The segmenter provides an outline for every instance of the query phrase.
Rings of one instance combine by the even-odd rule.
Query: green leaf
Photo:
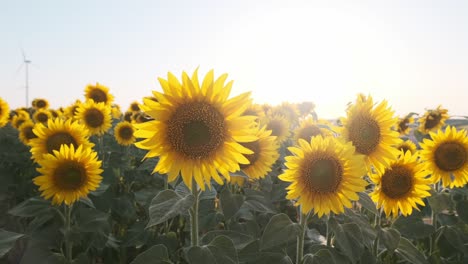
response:
[[[381,242],[387,249],[390,253],[394,253],[393,252],[398,246],[400,241],[401,235],[398,231],[398,230],[391,228],[384,228],[380,229],[379,227],[378,235],[379,233],[379,238]]]
[[[281,213],[273,216],[270,220],[266,226],[260,241],[261,249],[265,249],[285,244],[295,240],[300,229],[300,225],[291,221],[289,217],[285,214]]]
[[[164,245],[158,244],[160,245],[155,245],[143,252],[138,255],[131,263],[132,264],[148,264],[146,263],[162,264],[173,263],[169,260],[169,256],[167,250],[167,249]]]
[[[230,219],[238,212],[242,205],[244,201],[244,199],[242,195],[232,195],[228,188],[225,188],[220,194],[220,204],[225,220],[229,220]]]
[[[187,212],[192,206],[195,201],[195,197],[191,194],[187,196],[182,197],[172,190],[164,190],[159,193],[151,202],[149,209],[149,213],[150,219],[147,225],[147,228],[164,222],[176,216]]]
[[[314,254],[308,254],[304,256],[302,264],[335,264],[336,262],[331,252],[327,249],[321,249]]]
[[[443,235],[446,239],[454,248],[463,253],[466,252],[465,245],[464,247],[464,242],[462,236],[461,231],[454,227],[449,226],[448,225],[444,231]]]
[[[375,204],[371,199],[368,194],[364,192],[360,192],[359,194],[358,192],[359,197],[359,201],[358,202],[365,208],[374,214],[377,214],[377,210]]]
[[[403,237],[401,237],[398,247],[395,252],[404,259],[409,262],[413,264],[428,264],[428,262],[425,258],[423,254],[407,239]]]
[[[435,213],[439,213],[443,211],[454,207],[449,193],[447,193],[441,192],[443,193],[438,193],[434,194],[434,192],[429,198],[428,196],[428,201],[431,208]]]
[[[221,235],[221,236],[216,237],[207,245],[201,247],[197,246],[189,248],[186,254],[187,259],[190,264],[220,263],[233,264],[238,264],[238,259],[237,252],[231,239],[225,236]]]
[[[8,213],[15,216],[24,217],[33,217],[46,212],[50,211],[52,207],[51,208],[50,202],[47,201],[39,197],[34,197],[27,200],[26,200],[19,204],[15,207],[8,211]]]
[[[214,230],[216,231],[211,231],[206,233],[200,240],[202,244],[207,244],[214,239],[214,238],[222,235],[230,238],[233,242],[237,249],[239,249],[244,248],[247,244],[251,243],[254,239],[253,237],[242,233],[230,230]]]
[[[456,205],[456,210],[459,217],[462,221],[468,224],[468,201],[464,200],[459,202]]]
[[[363,237],[359,226],[353,223],[339,224],[333,217],[329,219],[329,224],[335,236],[335,240],[336,246],[342,250],[354,263],[359,260],[364,250]]]
[[[408,217],[401,216],[394,222],[393,227],[397,229],[401,234],[403,236],[412,239],[417,239],[424,238],[429,236],[435,232],[434,226],[430,225],[424,223],[422,219],[422,215],[415,214],[417,215],[406,216]]]
[[[110,232],[110,226],[108,221],[109,215],[106,213],[90,208],[79,208],[75,213],[77,221],[77,229],[81,232],[101,232],[106,233]]]
[[[12,232],[7,231],[3,229],[0,229],[0,258],[2,258],[15,244],[16,240],[24,236],[24,234],[20,234]]]

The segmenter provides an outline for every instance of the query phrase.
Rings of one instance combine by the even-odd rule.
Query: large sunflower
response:
[[[33,133],[38,137],[30,140],[28,144],[31,146],[32,157],[37,161],[41,160],[44,154],[53,154],[53,150],[59,150],[62,144],[68,145],[72,145],[76,148],[80,145],[84,145],[85,148],[91,148],[95,145],[88,141],[88,130],[76,121],[69,120],[65,121],[57,117],[55,120],[49,120],[46,127],[43,123],[37,123],[33,129]]]
[[[2,127],[6,125],[8,123],[9,119],[10,112],[9,107],[6,101],[4,101],[1,97],[0,100],[0,127]]]
[[[332,125],[328,121],[320,119],[316,121],[312,117],[308,117],[300,121],[299,126],[295,129],[294,133],[294,137],[297,142],[300,138],[307,141],[310,141],[311,137],[320,136],[326,137],[327,136],[333,136]]]
[[[266,129],[272,131],[272,136],[275,136],[278,143],[282,143],[288,139],[290,135],[290,124],[286,118],[287,117],[285,117],[281,115],[275,115],[273,116],[268,116],[264,118],[260,121],[261,125],[266,125]]]
[[[395,159],[398,154],[398,150],[394,148],[400,141],[398,132],[391,130],[396,125],[397,119],[393,117],[393,111],[388,107],[385,100],[378,105],[374,106],[373,100],[371,96],[366,97],[359,94],[356,104],[350,106],[347,110],[347,118],[342,118],[341,121],[343,125],[342,135],[345,140],[350,141],[356,148],[357,152],[366,156],[366,162],[368,169],[373,165],[376,170],[381,170],[388,164],[389,160]]]
[[[242,171],[252,179],[257,179],[265,177],[266,174],[271,171],[273,165],[279,157],[278,150],[279,146],[276,141],[276,137],[271,136],[271,131],[266,129],[266,127],[262,127],[256,134],[259,140],[240,144],[254,152],[251,154],[246,154],[245,157],[249,160],[249,164],[241,164],[240,167]]]
[[[100,185],[102,178],[100,175],[103,171],[101,168],[101,162],[97,157],[97,153],[81,145],[75,150],[74,146],[62,145],[59,151],[55,150],[53,155],[49,154],[45,155],[43,160],[39,164],[41,167],[36,170],[42,174],[32,180],[38,186],[42,196],[46,199],[52,198],[52,204],[61,205],[64,201],[66,205],[71,205],[82,197],[86,197],[90,191],[96,190]]]
[[[438,182],[441,178],[444,187],[450,186],[450,188],[457,187],[463,187],[468,181],[468,139],[466,130],[457,131],[456,127],[448,126],[443,133],[442,129],[436,133],[430,132],[431,139],[424,139],[421,145],[422,150],[420,154],[425,169],[432,173],[432,178],[434,183]]]
[[[127,146],[130,145],[134,143],[136,139],[134,135],[135,130],[133,126],[130,122],[124,121],[122,121],[115,126],[114,131],[114,136],[119,145]]]
[[[106,105],[103,103],[96,103],[92,100],[89,100],[84,103],[79,105],[76,111],[75,119],[80,121],[88,130],[91,135],[96,135],[100,136],[107,132],[107,130],[111,128],[112,124],[111,110],[110,106]]]
[[[21,124],[18,129],[19,134],[18,135],[21,142],[23,142],[23,144],[28,145],[30,140],[36,138],[38,138],[37,137],[33,131],[33,129],[35,125],[31,120],[27,120]]]
[[[449,118],[448,111],[447,109],[442,109],[440,104],[436,109],[427,110],[423,117],[419,120],[420,125],[419,126],[419,130],[424,133],[428,133],[431,131],[436,131],[441,128],[445,123],[445,121]]]
[[[315,214],[320,217],[325,214],[329,214],[331,211],[337,214],[344,212],[344,207],[351,208],[351,200],[355,201],[359,199],[357,192],[364,191],[367,183],[362,177],[366,174],[364,159],[363,155],[356,155],[354,146],[350,142],[344,143],[332,137],[325,137],[319,136],[311,138],[310,143],[301,139],[299,141],[299,147],[290,147],[288,148],[295,156],[287,156],[285,164],[287,168],[284,173],[279,176],[280,179],[292,183],[287,187],[288,191],[287,198],[297,200],[297,204],[301,206],[302,213],[306,214],[313,209]]]
[[[88,100],[92,100],[97,103],[103,103],[108,106],[112,106],[111,105],[114,99],[114,96],[110,93],[109,92],[109,88],[105,86],[98,83],[95,84],[97,85],[88,85],[85,89],[85,95],[86,101]]]
[[[145,139],[134,144],[138,147],[149,151],[145,157],[161,157],[154,171],[168,175],[169,182],[174,181],[180,173],[185,184],[191,189],[193,178],[203,191],[206,185],[211,188],[211,178],[220,184],[224,183],[218,174],[222,174],[229,181],[229,172],[234,172],[240,169],[239,164],[248,164],[248,159],[242,154],[252,154],[250,150],[242,146],[238,142],[250,142],[257,139],[250,128],[255,116],[240,116],[251,103],[250,93],[245,93],[233,98],[228,99],[232,85],[232,81],[226,84],[227,74],[223,74],[215,81],[213,71],[209,71],[200,87],[197,70],[190,79],[184,71],[181,84],[172,73],[168,73],[168,80],[158,78],[164,93],[153,91],[153,95],[157,98],[157,102],[150,100],[144,100],[143,110],[155,120],[133,125],[137,128],[134,136]]]
[[[391,162],[385,170],[371,175],[371,179],[375,184],[375,189],[370,195],[373,201],[376,203],[378,208],[383,207],[384,211],[387,216],[398,216],[399,211],[406,216],[412,213],[413,208],[418,209],[417,204],[424,206],[422,199],[429,196],[430,184],[429,180],[425,178],[429,172],[420,169],[418,164],[417,155],[413,155],[408,151],[404,153],[402,152],[398,159]]]

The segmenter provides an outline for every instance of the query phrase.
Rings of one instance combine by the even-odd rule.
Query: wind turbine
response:
[[[18,72],[23,68],[21,67],[25,66],[25,99],[26,107],[30,106],[29,105],[29,65],[31,64],[31,60],[27,59],[25,53],[23,49],[21,47],[21,50],[23,58],[23,64],[18,68],[17,72]]]

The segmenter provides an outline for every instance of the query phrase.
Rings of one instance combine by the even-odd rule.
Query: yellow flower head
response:
[[[31,120],[27,120],[21,124],[18,129],[19,134],[18,135],[20,140],[23,144],[28,145],[30,140],[38,137],[34,134],[33,129],[35,125]]]
[[[413,155],[415,155],[417,151],[417,146],[412,141],[408,139],[408,140],[401,141],[398,145],[395,146],[395,148],[404,153],[408,151]]]
[[[271,135],[276,137],[277,142],[280,144],[286,141],[289,137],[291,133],[290,132],[290,124],[286,118],[284,116],[280,115],[276,115],[272,116],[266,116],[264,119],[260,120],[260,123],[263,127],[265,125],[267,130],[271,130],[272,131]]]
[[[111,110],[110,106],[106,105],[103,103],[95,103],[92,99],[82,104],[80,104],[76,111],[75,119],[80,121],[88,130],[91,135],[96,135],[100,136],[107,132],[111,128],[112,124]]]
[[[45,99],[41,98],[37,98],[33,100],[32,103],[33,108],[37,110],[42,109],[48,109],[49,107],[49,102]]]
[[[119,145],[127,146],[133,144],[136,140],[136,139],[134,135],[135,130],[133,126],[130,122],[124,121],[117,124],[114,129],[114,136]]]
[[[370,195],[372,199],[377,205],[378,208],[383,207],[385,214],[389,216],[397,217],[399,211],[406,216],[412,214],[413,208],[418,209],[417,204],[424,206],[422,199],[429,196],[430,184],[429,180],[425,178],[428,173],[419,167],[416,155],[412,155],[411,152],[401,152],[399,158],[391,162],[385,170],[372,175],[371,178],[375,184],[375,189]]]
[[[38,186],[42,196],[46,199],[52,199],[52,204],[59,205],[63,203],[70,205],[82,198],[87,196],[89,192],[98,189],[102,179],[100,175],[103,171],[101,168],[101,162],[97,157],[97,153],[81,145],[75,150],[74,146],[62,145],[59,151],[54,150],[53,154],[46,154],[39,164],[41,167],[36,170],[42,175],[33,179],[34,184]]]
[[[240,169],[239,164],[249,164],[248,159],[243,155],[253,153],[239,143],[244,142],[250,142],[257,139],[252,130],[252,124],[255,120],[255,116],[240,116],[251,103],[250,93],[245,93],[233,98],[228,99],[232,85],[232,81],[225,84],[228,74],[224,74],[215,80],[213,71],[209,71],[200,85],[197,71],[195,71],[191,78],[183,71],[181,82],[170,72],[167,80],[158,78],[164,93],[153,91],[153,95],[158,101],[145,100],[142,109],[154,120],[134,125],[137,129],[134,136],[144,139],[134,144],[139,148],[148,150],[147,158],[159,156],[159,161],[154,170],[156,172],[167,174],[169,182],[175,181],[180,173],[184,182],[191,190],[193,179],[203,191],[206,186],[211,187],[211,178],[219,184],[224,184],[220,174],[229,180],[229,172],[234,172]]]
[[[272,171],[272,166],[276,161],[279,157],[279,151],[278,153],[279,146],[276,141],[276,137],[271,136],[271,131],[263,127],[257,131],[256,135],[259,139],[255,141],[242,143],[241,145],[249,149],[254,153],[250,154],[245,154],[245,157],[249,160],[249,164],[241,164],[240,167],[242,171],[252,179],[257,179],[264,178],[268,172]]]
[[[37,123],[43,123],[45,124],[49,121],[47,120],[53,119],[52,113],[47,109],[39,109],[35,111],[33,115],[33,120]]]
[[[441,128],[445,123],[445,121],[449,118],[448,111],[447,109],[443,109],[440,105],[435,109],[427,110],[423,117],[419,120],[420,126],[419,125],[419,130],[423,133],[428,133],[432,131],[436,131]]]
[[[88,130],[76,121],[69,120],[65,121],[61,119],[57,118],[56,119],[48,121],[47,126],[41,123],[37,123],[33,129],[33,133],[38,137],[30,139],[28,144],[31,146],[32,157],[37,161],[41,160],[44,154],[53,154],[53,150],[59,150],[61,145],[73,145],[76,149],[80,144],[87,148],[91,148],[95,145],[88,141]]]
[[[430,132],[431,139],[424,139],[421,145],[421,159],[426,170],[432,173],[432,180],[435,183],[442,179],[442,185],[446,187],[450,186],[450,188],[457,187],[463,187],[468,181],[468,139],[466,130],[457,131],[456,127],[448,126],[445,131],[440,130],[436,133]]]
[[[301,139],[308,141],[312,138],[310,137],[321,136],[325,137],[328,136],[334,136],[332,131],[333,127],[331,123],[325,120],[315,120],[311,117],[307,117],[299,122],[299,126],[295,129],[294,133],[294,137],[296,142]]]
[[[91,100],[95,102],[96,103],[103,103],[108,106],[111,106],[113,102],[114,98],[114,96],[113,95],[109,93],[109,88],[105,86],[98,83],[95,84],[97,85],[87,85],[87,86],[85,90],[85,95],[86,101]]]
[[[280,179],[292,183],[287,187],[288,191],[287,198],[297,200],[297,204],[301,206],[302,213],[306,214],[313,209],[318,216],[327,215],[331,212],[338,214],[344,212],[344,207],[351,208],[351,202],[359,199],[357,193],[365,190],[367,183],[362,177],[366,174],[364,159],[362,155],[355,155],[355,149],[350,142],[344,143],[333,137],[326,137],[319,136],[311,138],[310,142],[300,139],[298,147],[291,147],[287,148],[295,155],[286,157],[286,169],[284,173],[279,176]]]
[[[395,159],[398,154],[398,150],[394,148],[400,141],[398,132],[391,130],[396,124],[397,119],[393,117],[393,112],[387,105],[385,100],[378,105],[374,105],[373,100],[371,96],[366,97],[359,94],[356,104],[349,107],[347,111],[347,118],[342,118],[341,123],[343,124],[342,135],[346,141],[351,141],[356,148],[356,152],[366,156],[366,162],[368,169],[373,165],[376,170],[380,171],[390,162],[388,161]]]
[[[409,134],[411,126],[414,122],[414,118],[410,116],[407,116],[403,118],[400,118],[397,124],[397,128],[398,132],[402,135],[406,135]]]
[[[10,112],[9,107],[6,101],[4,101],[0,96],[0,127],[2,127],[8,124]]]

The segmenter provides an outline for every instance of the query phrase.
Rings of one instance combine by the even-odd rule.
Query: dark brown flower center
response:
[[[137,103],[132,103],[130,107],[132,111],[136,112],[141,110],[140,109]]]
[[[78,146],[76,141],[75,138],[68,133],[66,132],[56,132],[56,133],[49,136],[46,140],[46,144],[47,152],[51,154],[53,154],[53,150],[60,150],[61,145],[63,144],[68,145],[72,145],[76,148]]]
[[[204,102],[190,102],[179,106],[168,120],[167,129],[167,139],[173,149],[191,159],[202,159],[210,156],[223,145],[226,135],[226,130],[224,116],[211,104]]]
[[[402,197],[409,193],[413,186],[413,171],[405,166],[400,165],[396,165],[386,170],[382,177],[382,181],[381,183],[382,187],[382,192],[388,197],[393,199],[397,199]]]
[[[408,123],[409,123],[409,119],[407,118],[405,118],[398,123],[399,132],[401,133],[405,131],[409,128]]]
[[[106,93],[103,91],[97,88],[93,89],[89,92],[89,98],[91,98],[94,102],[98,103],[100,102],[107,103],[108,98]]]
[[[95,108],[93,108],[86,110],[84,117],[85,121],[88,126],[92,128],[97,128],[103,125],[104,121],[104,114],[99,110]]]
[[[303,128],[299,130],[298,137],[298,139],[303,139],[309,142],[311,139],[311,138],[319,135],[323,135],[323,134],[319,127],[315,125],[310,125],[308,126]]]
[[[46,113],[41,113],[43,112],[39,113],[36,116],[36,120],[41,123],[46,123],[48,121],[49,117]]]
[[[24,126],[22,130],[24,137],[29,141],[30,139],[37,138],[36,134],[33,131],[33,126],[27,125],[28,126]]]
[[[404,145],[401,145],[399,149],[405,153],[408,151],[410,151],[412,154],[412,151],[410,147],[406,144],[402,144]]]
[[[67,161],[59,165],[54,171],[53,178],[58,189],[70,191],[77,190],[81,188],[86,182],[87,176],[85,168],[80,164],[76,162],[71,161]]]
[[[124,115],[124,120],[128,122],[131,122],[132,121],[132,117],[133,113],[131,112],[125,112]]]
[[[348,126],[349,130],[349,139],[353,144],[356,148],[356,151],[364,155],[368,155],[374,152],[380,142],[381,136],[380,127],[376,120],[368,116],[360,115],[353,118]]]
[[[437,111],[431,111],[433,112],[429,113],[426,119],[426,121],[424,125],[424,128],[429,130],[437,126],[440,122],[442,118],[442,115]]]
[[[267,130],[271,130],[272,131],[271,135],[274,136],[279,137],[283,136],[286,132],[287,126],[286,128],[283,121],[282,123],[280,119],[271,119],[267,124]]]
[[[249,160],[250,164],[240,164],[240,168],[243,169],[245,169],[252,165],[259,159],[260,155],[261,147],[260,149],[260,144],[258,140],[251,142],[247,142],[241,143],[241,145],[253,151],[253,154],[244,154],[245,157]]]
[[[46,101],[42,100],[37,100],[35,106],[36,104],[36,108],[45,108],[47,105]]]
[[[343,168],[340,162],[336,158],[332,157],[321,157],[319,158],[310,156],[312,157],[306,157],[306,158],[301,169],[301,177],[303,180],[305,185],[308,189],[313,191],[317,193],[331,193],[337,190],[342,180],[343,172]]]
[[[128,126],[124,126],[120,128],[118,132],[119,132],[119,137],[125,140],[129,140],[132,139],[133,135],[134,132],[132,127]]]
[[[434,155],[436,165],[443,171],[453,171],[457,170],[461,168],[466,164],[468,155],[467,151],[464,146],[457,142],[447,142],[441,144],[435,151],[435,157]]]

